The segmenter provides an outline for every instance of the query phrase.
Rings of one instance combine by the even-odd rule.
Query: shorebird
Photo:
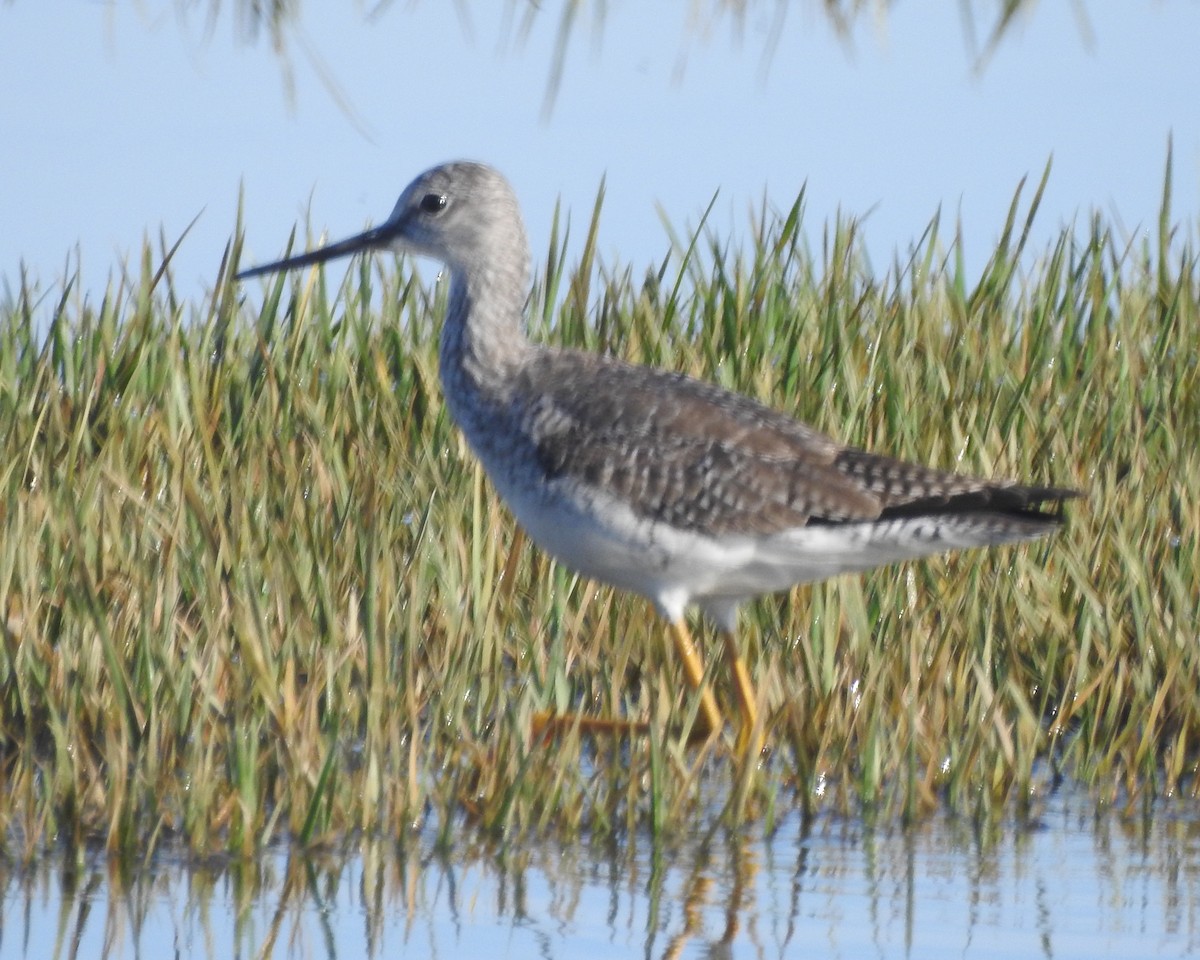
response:
[[[446,404],[503,500],[535,544],[578,573],[647,598],[667,623],[688,682],[699,694],[699,709],[693,729],[711,736],[724,722],[686,623],[684,611],[697,606],[722,632],[739,716],[736,750],[743,755],[760,743],[758,701],[735,639],[738,609],[748,599],[841,574],[959,549],[1031,540],[1049,534],[1061,521],[1059,505],[1079,491],[954,474],[853,448],[750,398],[692,378],[596,354],[533,343],[524,334],[524,309],[531,283],[531,254],[515,193],[499,172],[477,162],[452,162],[425,171],[405,189],[385,223],[337,243],[239,272],[238,280],[372,250],[407,252],[440,260],[450,271],[450,296],[440,335],[439,368]],[[573,718],[592,730],[642,727],[634,722]]]

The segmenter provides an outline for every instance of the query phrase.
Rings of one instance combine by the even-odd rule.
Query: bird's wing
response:
[[[769,535],[813,523],[861,522],[894,513],[954,512],[960,509],[1020,510],[1042,499],[1061,499],[1072,492],[993,482],[918,466],[844,446],[816,430],[747,397],[683,376],[576,351],[548,351],[537,354],[524,371],[526,382],[516,395],[539,398],[520,413],[542,468],[550,478],[567,477],[610,492],[628,502],[636,514],[684,529]]]

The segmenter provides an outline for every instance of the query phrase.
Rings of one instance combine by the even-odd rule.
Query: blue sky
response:
[[[602,175],[608,178],[599,249],[604,259],[643,268],[668,250],[659,210],[680,230],[694,224],[719,189],[712,223],[722,234],[742,236],[762,197],[783,210],[807,183],[807,232],[815,239],[838,210],[866,218],[862,232],[878,271],[913,244],[936,211],[963,220],[968,265],[976,274],[986,262],[1019,179],[1038,176],[1052,153],[1055,167],[1034,238],[1035,251],[1064,226],[1098,208],[1132,238],[1156,227],[1168,135],[1175,141],[1175,217],[1193,232],[1200,195],[1200,3],[1047,3],[1019,23],[981,73],[976,71],[957,3],[898,2],[884,21],[864,17],[848,44],[838,39],[812,3],[793,3],[772,57],[763,59],[770,15],[752,16],[737,40],[727,20],[696,18],[701,4],[610,0],[603,30],[577,29],[556,103],[548,118],[542,110],[558,23],[555,4],[547,4],[523,42],[514,25],[524,7],[490,1],[393,3],[371,22],[360,4],[309,4],[290,48],[296,94],[289,101],[280,64],[266,42],[240,39],[227,7],[213,26],[200,15],[182,16],[173,0],[110,3],[65,0],[0,5],[0,291],[14,287],[22,264],[43,289],[54,287],[79,251],[84,295],[96,302],[127,261],[136,265],[143,237],[174,239],[200,213],[175,262],[178,290],[198,299],[211,288],[244,189],[248,261],[277,257],[297,222],[335,238],[384,219],[406,181],[432,163],[463,156],[492,162],[512,178],[526,211],[536,258],[545,251],[554,202],[560,197],[582,232]]]

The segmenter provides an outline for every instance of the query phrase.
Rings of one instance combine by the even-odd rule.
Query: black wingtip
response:
[[[885,507],[881,513],[881,518],[916,516],[983,514],[1009,517],[1016,521],[1055,526],[1061,525],[1065,518],[1064,505],[1067,500],[1083,498],[1085,492],[1071,488],[1027,486],[1013,484],[996,484],[960,493],[916,499]]]

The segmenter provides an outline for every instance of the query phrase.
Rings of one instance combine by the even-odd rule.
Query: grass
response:
[[[166,266],[147,250],[139,271],[94,305],[74,290],[19,290],[0,313],[0,832],[10,856],[29,859],[54,842],[138,857],[169,841],[200,855],[253,853],[281,839],[313,848],[355,835],[401,836],[420,828],[451,844],[465,834],[680,832],[703,822],[772,822],[794,807],[916,819],[937,808],[988,818],[1071,778],[1105,804],[1132,806],[1199,791],[1200,715],[1197,603],[1200,592],[1200,386],[1197,367],[1200,285],[1193,245],[1176,232],[1166,191],[1158,236],[1124,246],[1099,216],[1035,256],[1023,239],[1041,192],[1020,200],[981,279],[966,277],[959,242],[934,219],[909,258],[878,274],[865,262],[852,221],[828,225],[810,247],[802,229],[803,204],[757,217],[752,249],[736,253],[702,230],[644,273],[596,264],[592,242],[571,271],[555,237],[530,304],[534,336],[689,372],[747,392],[856,444],[944,466],[1084,488],[1061,535],[1043,543],[895,567],[762,600],[748,611],[741,640],[766,711],[769,751],[758,768],[738,771],[724,743],[688,749],[673,727],[696,709],[647,604],[577,579],[533,549],[521,554],[511,597],[500,585],[514,526],[446,415],[437,380],[436,347],[443,293],[385,257],[328,273],[305,272],[243,287],[230,283],[233,244],[211,299],[181,303]],[[549,707],[649,718],[651,735],[628,743],[530,744],[530,717]],[[719,698],[731,696],[722,672],[713,671]],[[49,309],[49,329],[35,329],[34,312]]]

